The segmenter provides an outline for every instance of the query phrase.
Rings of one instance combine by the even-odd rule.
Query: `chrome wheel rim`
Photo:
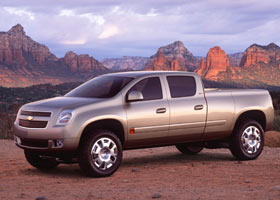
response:
[[[249,154],[253,154],[257,152],[260,149],[261,145],[261,133],[259,129],[257,127],[253,126],[248,126],[244,131],[241,137],[241,140],[244,151]]]
[[[118,151],[117,146],[114,141],[109,138],[105,137],[101,137],[103,138],[98,139],[94,144],[91,151],[91,155],[93,160],[93,162],[96,167],[101,170],[105,170],[111,168],[114,164],[116,162],[117,158]]]

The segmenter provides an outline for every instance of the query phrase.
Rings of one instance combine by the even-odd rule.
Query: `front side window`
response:
[[[69,97],[77,97],[96,98],[110,98],[114,96],[134,78],[129,77],[109,76],[101,76],[93,79],[85,83],[71,91],[64,96]]]
[[[130,89],[128,93],[132,91],[140,91],[142,94],[144,98],[143,100],[152,100],[161,99],[163,98],[161,85],[160,80],[158,77],[153,77],[151,78],[147,78],[142,80],[137,83]]]
[[[194,77],[190,76],[167,76],[167,79],[171,95],[172,98],[186,97],[190,96],[194,96],[196,93],[196,85]]]

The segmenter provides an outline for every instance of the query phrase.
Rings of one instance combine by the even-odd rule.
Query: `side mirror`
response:
[[[139,91],[133,91],[129,92],[129,93],[127,97],[127,101],[129,102],[136,101],[140,101],[144,99],[144,98],[141,92]]]

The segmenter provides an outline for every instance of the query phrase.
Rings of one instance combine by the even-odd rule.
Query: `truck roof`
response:
[[[177,71],[131,71],[129,72],[121,72],[105,74],[105,76],[114,76],[131,77],[136,77],[148,75],[155,74],[155,75],[158,74],[182,74],[186,75],[187,74],[191,75],[195,75],[197,74],[193,72]]]

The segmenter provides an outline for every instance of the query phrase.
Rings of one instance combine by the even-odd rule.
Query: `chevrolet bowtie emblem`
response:
[[[28,116],[27,119],[28,120],[30,121],[34,119],[34,117],[30,116]]]

